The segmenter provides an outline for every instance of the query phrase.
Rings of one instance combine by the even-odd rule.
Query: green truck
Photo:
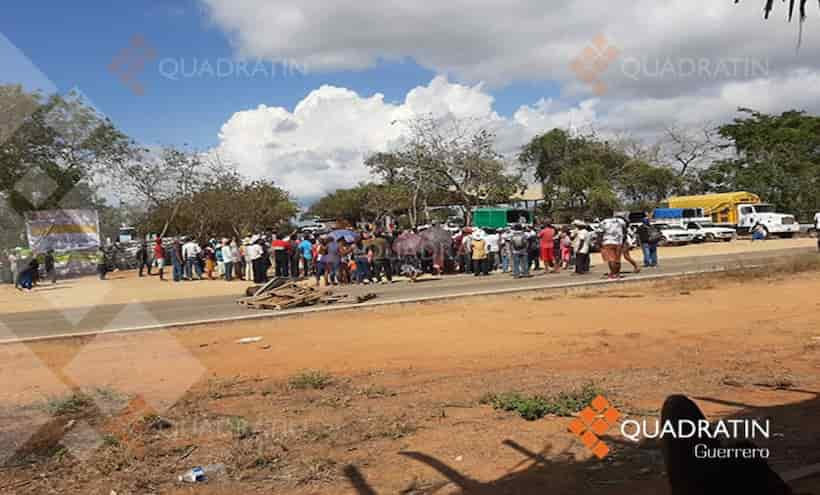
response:
[[[505,208],[480,208],[473,211],[472,220],[472,226],[484,229],[503,229],[516,224],[532,224],[532,213],[528,210]]]

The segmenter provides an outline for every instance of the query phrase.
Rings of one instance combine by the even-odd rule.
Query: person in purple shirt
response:
[[[337,275],[340,261],[339,248],[338,242],[334,239],[330,239],[326,246],[326,252],[322,257],[322,262],[324,265],[324,277],[325,285],[338,285],[337,280]]]

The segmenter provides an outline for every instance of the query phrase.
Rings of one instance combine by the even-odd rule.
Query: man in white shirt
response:
[[[484,238],[487,249],[488,255],[489,270],[494,271],[498,269],[500,248],[500,234],[494,230],[492,231],[488,231]]]
[[[573,249],[575,253],[576,260],[575,271],[576,275],[582,275],[589,272],[590,264],[590,243],[591,239],[590,232],[588,231],[584,222],[576,220],[573,224],[575,228],[573,239]]]
[[[199,256],[202,250],[198,244],[192,239],[190,239],[183,245],[182,250],[183,257],[185,261],[185,276],[187,280],[192,280],[195,272],[198,279],[202,281],[202,268],[200,264]]]
[[[223,264],[223,273],[225,281],[229,282],[233,280],[234,264],[235,262],[233,249],[230,244],[230,240],[225,237],[222,241],[222,245],[221,249]]]
[[[616,217],[606,219],[601,222],[600,228],[602,232],[602,241],[601,254],[603,259],[608,265],[610,270],[608,276],[610,280],[620,278],[622,247],[626,239],[626,234],[627,224],[623,219]]]

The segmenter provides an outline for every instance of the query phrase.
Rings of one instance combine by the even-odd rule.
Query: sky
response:
[[[477,120],[496,132],[498,149],[510,156],[533,136],[555,128],[593,128],[601,132],[653,141],[668,127],[696,128],[731,121],[740,105],[771,113],[800,108],[815,113],[820,109],[820,8],[809,12],[801,48],[797,50],[798,24],[785,22],[785,9],[780,3],[769,21],[762,21],[762,0],[685,0],[614,2],[567,0],[451,0],[443,2],[400,2],[391,0],[207,0],[45,2],[32,0],[4,5],[0,25],[0,83],[21,83],[30,89],[66,93],[74,88],[125,132],[148,146],[176,145],[219,154],[250,177],[273,179],[303,202],[371,178],[363,162],[368,153],[389,150],[399,142],[409,120],[418,115],[455,116]]]

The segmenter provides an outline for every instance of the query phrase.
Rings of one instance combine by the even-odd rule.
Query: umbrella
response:
[[[349,243],[355,243],[359,238],[358,234],[357,234],[352,231],[343,229],[334,231],[329,234],[334,240],[338,240],[343,239]]]
[[[420,235],[423,241],[424,246],[432,248],[447,247],[451,247],[453,240],[450,232],[438,226],[436,226],[422,232]]]
[[[413,256],[417,254],[423,242],[422,237],[412,232],[404,232],[394,241],[393,246],[394,251],[400,256]]]

